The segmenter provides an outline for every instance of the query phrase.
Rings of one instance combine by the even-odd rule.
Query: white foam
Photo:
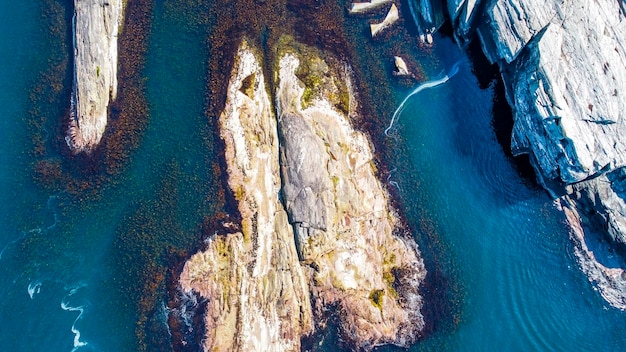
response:
[[[75,294],[77,290],[83,287],[88,286],[82,282],[81,284],[74,286],[69,289],[69,294],[63,299],[61,303],[61,307],[63,310],[73,312],[78,311],[79,313],[77,317],[74,321],[71,327],[71,330],[74,335],[73,346],[72,352],[77,351],[81,347],[87,346],[89,344],[86,342],[81,340],[81,335],[80,331],[76,327],[77,322],[82,319],[82,317],[86,310],[86,304],[77,306],[70,305],[68,301],[69,297]]]
[[[410,94],[406,96],[394,113],[390,122],[389,126],[385,129],[384,133],[388,138],[389,136],[388,132],[393,126],[398,116],[403,110],[405,105],[409,99],[413,96],[426,89],[436,87],[445,83],[451,78],[458,72],[461,61],[457,61],[452,67],[449,73],[440,78],[429,81],[424,82],[416,87]]]
[[[40,289],[42,284],[42,282],[38,280],[36,280],[29,283],[27,290],[29,295],[31,299],[34,299],[34,295],[40,293]]]
[[[2,259],[3,255],[7,249],[17,243],[23,239],[28,235],[33,233],[38,234],[42,234],[40,233],[46,232],[52,229],[57,226],[58,220],[58,215],[56,209],[53,209],[53,205],[52,201],[56,200],[60,194],[56,194],[50,196],[47,201],[46,204],[48,210],[51,211],[54,219],[53,223],[45,228],[39,227],[34,228],[26,231],[22,231],[21,235],[13,240],[6,244],[0,252],[0,260]]]

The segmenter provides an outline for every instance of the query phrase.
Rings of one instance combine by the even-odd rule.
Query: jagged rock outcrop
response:
[[[287,220],[287,215],[278,197],[280,184],[277,124],[266,89],[262,68],[252,51],[244,44],[238,53],[232,79],[229,85],[225,109],[219,118],[220,134],[224,141],[229,186],[236,196],[242,219],[240,232],[216,235],[208,240],[208,247],[205,251],[195,254],[186,264],[180,278],[183,291],[194,291],[209,300],[205,319],[206,333],[204,351],[299,351],[301,336],[310,334],[313,329],[312,312],[309,297],[308,281],[298,260],[294,240],[293,230]]]
[[[110,99],[115,99],[117,92],[117,40],[122,20],[123,0],[75,0],[73,23],[74,70],[73,89],[71,101],[71,114],[66,139],[68,146],[75,152],[89,152],[99,144],[107,124],[108,108]]]
[[[387,193],[375,176],[371,149],[366,136],[352,129],[348,116],[335,106],[343,106],[354,115],[355,106],[347,66],[340,75],[312,50],[303,54],[287,45],[277,64],[276,114],[272,111],[262,68],[253,50],[244,43],[238,52],[227,96],[226,107],[220,118],[220,134],[226,146],[225,154],[229,186],[235,195],[241,217],[241,225],[231,224],[231,228],[242,228],[229,234],[217,234],[207,240],[207,249],[196,254],[186,263],[180,278],[181,289],[185,292],[195,292],[208,300],[205,322],[206,336],[203,348],[207,351],[295,351],[300,350],[300,338],[312,332],[314,319],[322,327],[328,313],[337,315],[343,339],[351,343],[355,350],[370,350],[375,346],[388,343],[405,346],[415,341],[424,325],[419,287],[426,274],[417,246],[411,237],[400,232],[399,220],[390,206]],[[299,68],[301,60],[306,60],[306,70]],[[313,83],[307,87],[302,80]]]
[[[396,69],[393,73],[394,75],[399,76],[410,76],[411,74],[406,63],[403,58],[398,56],[394,56],[394,64],[396,68]]]
[[[360,14],[369,12],[374,10],[388,3],[392,2],[392,0],[373,0],[368,2],[355,2],[351,4],[349,11],[350,14]]]
[[[541,184],[555,197],[566,214],[571,226],[582,266],[610,303],[626,310],[626,274],[623,269],[600,270],[603,266],[580,239],[586,231],[600,232],[615,243],[626,244],[626,205],[623,185],[626,181],[626,100],[622,97],[626,83],[626,22],[624,1],[618,0],[573,1],[503,0],[487,1],[447,0],[447,6],[459,43],[467,43],[476,33],[487,59],[499,66],[506,89],[507,98],[514,112],[514,126],[512,140],[513,155],[528,154]],[[595,226],[582,226],[581,222]]]

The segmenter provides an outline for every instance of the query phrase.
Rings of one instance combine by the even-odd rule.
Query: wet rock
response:
[[[350,14],[354,14],[367,13],[376,9],[388,3],[392,2],[392,0],[373,0],[368,2],[355,2],[351,4],[349,11]]]
[[[623,1],[603,0],[589,2],[573,1],[503,0],[488,2],[449,0],[448,5],[450,17],[455,20],[460,42],[467,42],[475,29],[485,54],[490,61],[499,65],[506,88],[507,98],[514,112],[514,124],[511,147],[514,155],[528,154],[537,174],[538,180],[555,198],[559,197],[574,233],[573,239],[584,238],[584,230],[579,221],[595,224],[594,231],[599,231],[616,244],[626,244],[626,205],[624,192],[626,159],[626,100],[621,97],[626,86],[626,20]],[[585,270],[598,285],[609,302],[619,308],[626,309],[626,287],[614,270],[604,270],[581,240],[577,240],[577,252]],[[480,16],[468,21],[462,15],[481,9]]]
[[[396,69],[394,72],[394,75],[399,76],[410,76],[411,74],[406,63],[403,58],[398,56],[394,56],[394,62]]]

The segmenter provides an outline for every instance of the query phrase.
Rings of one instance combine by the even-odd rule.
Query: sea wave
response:
[[[33,280],[35,281],[31,281],[28,286],[27,291],[31,299],[34,299],[34,295],[40,293],[41,285],[42,287],[42,282],[39,280]]]

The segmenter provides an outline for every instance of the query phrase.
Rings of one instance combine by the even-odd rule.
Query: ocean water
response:
[[[83,200],[33,182],[32,171],[33,157],[28,127],[29,95],[48,58],[58,54],[49,45],[39,17],[39,2],[34,0],[4,1],[0,21],[0,277],[0,351],[136,351],[143,342],[152,350],[170,349],[165,319],[163,282],[155,279],[166,265],[169,251],[191,248],[197,243],[202,219],[218,211],[214,197],[219,183],[213,177],[213,128],[204,116],[206,63],[205,35],[208,24],[194,16],[204,8],[197,2],[156,1],[145,71],[150,118],[140,145],[115,183],[103,186],[100,198]],[[389,186],[397,189],[404,210],[427,259],[437,265],[448,308],[437,319],[432,333],[410,349],[416,351],[592,351],[624,351],[626,314],[608,306],[578,268],[562,217],[546,193],[519,176],[512,161],[506,157],[492,129],[494,86],[480,89],[468,59],[450,40],[437,35],[435,47],[422,62],[428,79],[435,79],[458,63],[458,71],[441,85],[422,90],[409,99],[387,135],[378,137],[391,149]],[[399,104],[415,87],[393,84],[394,105]],[[139,329],[137,321],[141,318],[140,301],[156,308]],[[145,332],[139,340],[137,330]],[[387,67],[389,63],[371,63]]]

